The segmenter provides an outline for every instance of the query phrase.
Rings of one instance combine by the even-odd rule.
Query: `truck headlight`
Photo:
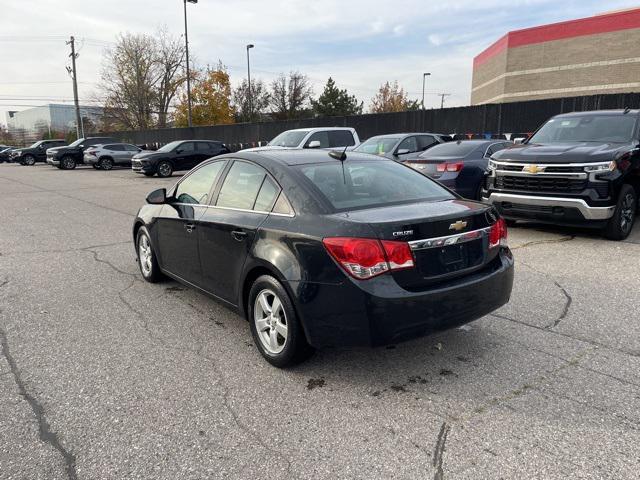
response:
[[[488,165],[488,169],[491,170],[496,170],[498,166],[497,163],[492,160],[489,160]]]
[[[584,169],[587,172],[601,172],[614,171],[617,167],[616,161],[611,161],[609,162],[595,163],[591,165],[585,166]]]

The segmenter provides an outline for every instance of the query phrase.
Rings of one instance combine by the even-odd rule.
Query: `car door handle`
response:
[[[187,233],[191,233],[191,232],[196,229],[195,224],[185,224],[184,227],[186,229]]]
[[[246,238],[247,234],[246,232],[242,231],[232,231],[231,234],[234,239],[238,241],[242,241]]]

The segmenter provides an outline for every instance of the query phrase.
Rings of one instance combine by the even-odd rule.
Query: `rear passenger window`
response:
[[[351,132],[344,130],[337,130],[328,132],[329,144],[329,148],[351,146],[355,145],[355,141]]]
[[[252,210],[264,180],[266,173],[261,167],[242,161],[235,161],[227,175],[220,191],[216,205],[221,207],[234,208],[246,210]]]
[[[268,212],[270,211],[277,196],[279,191],[279,188],[275,182],[271,178],[267,176],[265,179],[259,192],[253,209],[257,211]]]

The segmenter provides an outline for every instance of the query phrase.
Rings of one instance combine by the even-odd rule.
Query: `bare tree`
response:
[[[284,74],[280,74],[278,78],[272,82],[272,89],[270,99],[270,103],[273,114],[276,119],[289,119],[298,117],[304,114],[305,110],[308,110],[313,91],[307,76],[298,72],[290,72],[288,79]]]
[[[233,103],[236,113],[237,121],[242,122],[247,122],[256,120],[270,105],[270,95],[265,84],[262,80],[253,80],[251,83],[251,100],[249,103],[249,89],[247,80],[243,79],[242,83],[233,90]]]
[[[186,79],[183,68],[185,55],[184,47],[178,38],[172,36],[164,29],[160,29],[156,38],[146,34],[120,34],[114,47],[106,51],[103,62],[102,77],[99,88],[105,107],[105,114],[115,127],[130,129],[146,129],[156,126],[165,126],[168,112],[179,88]]]

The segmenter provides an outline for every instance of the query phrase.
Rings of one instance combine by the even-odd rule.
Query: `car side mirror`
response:
[[[162,188],[152,191],[146,198],[146,202],[149,204],[153,204],[158,205],[165,204],[167,200],[166,189]]]
[[[174,153],[179,154],[183,153],[184,150],[180,148],[179,148],[174,151],[176,152]]]
[[[526,138],[517,138],[513,140],[514,144],[523,144],[523,143],[525,139]]]
[[[395,154],[396,155],[404,155],[410,153],[410,149],[404,148],[402,149],[398,149]]]
[[[306,148],[314,149],[316,148],[320,148],[321,146],[321,142],[317,140],[315,140],[310,142],[309,142]]]

